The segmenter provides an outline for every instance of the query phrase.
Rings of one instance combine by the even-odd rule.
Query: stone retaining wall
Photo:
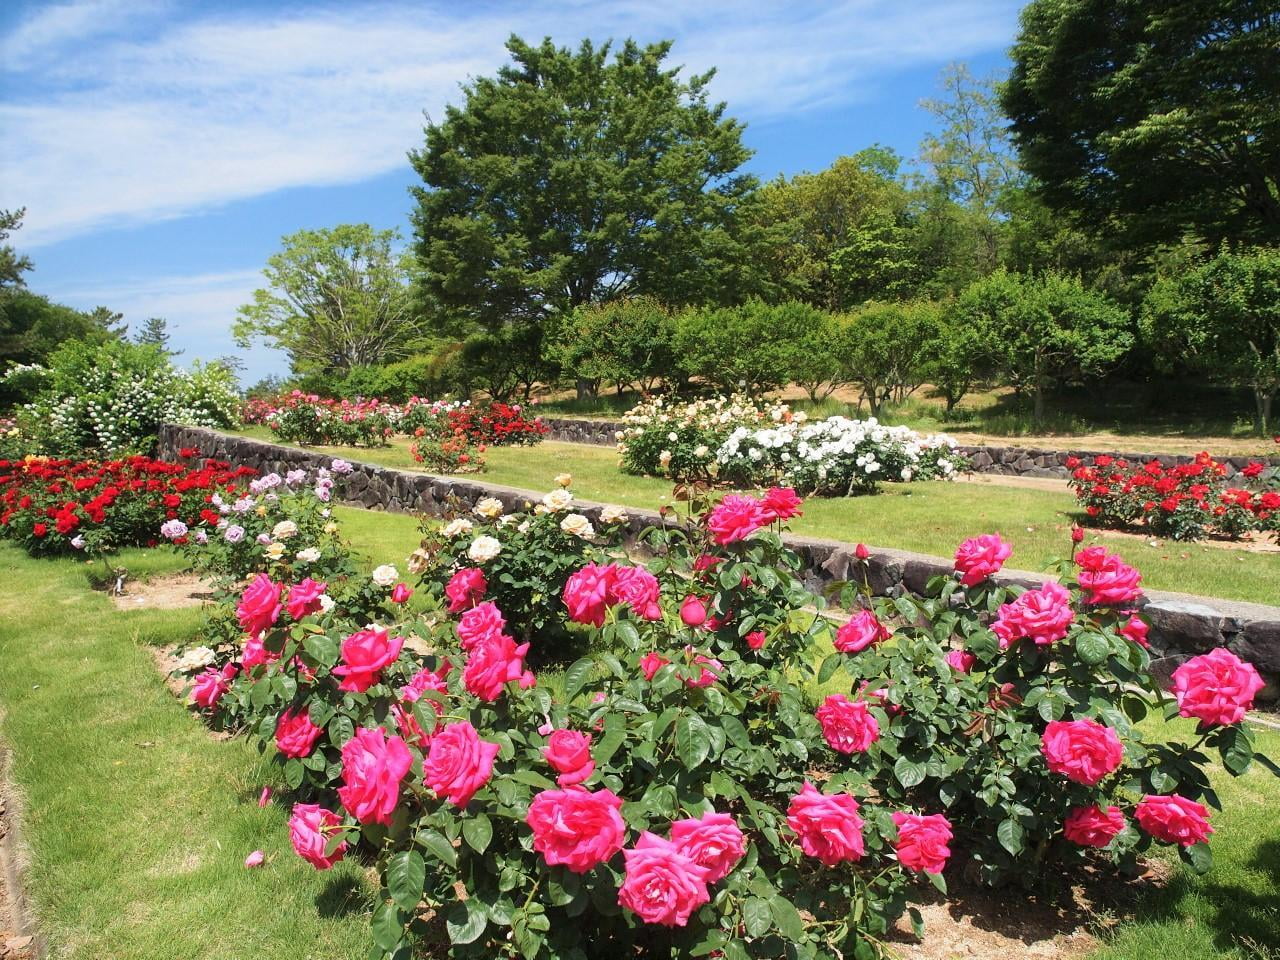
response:
[[[1223,645],[1257,667],[1268,683],[1258,699],[1272,703],[1280,698],[1280,608],[1151,590],[1140,605],[1151,624],[1150,639],[1154,650],[1153,670],[1165,679],[1185,659]],[[494,496],[512,510],[540,497],[543,493],[487,483],[480,479],[443,477],[352,461],[354,469],[344,485],[347,502],[368,508],[410,513],[439,514],[451,500],[471,505],[483,497]],[[196,448],[201,454],[267,472],[328,466],[331,456],[201,428],[166,425],[160,429],[158,457],[176,460],[180,448]],[[930,578],[952,572],[949,560],[907,551],[873,547],[865,568],[868,582],[875,595],[892,596],[922,592]],[[787,543],[802,556],[805,585],[819,595],[831,583],[863,575],[851,543],[787,534]],[[628,507],[633,534],[662,521],[657,512]],[[1007,570],[998,580],[1034,586],[1043,581],[1041,574]],[[602,504],[579,501],[576,508],[595,523]]]
[[[1053,450],[1012,446],[974,445],[961,445],[958,450],[968,457],[973,472],[1067,479],[1071,473],[1065,462],[1071,457],[1088,460],[1104,454],[1141,463],[1155,459],[1167,467],[1193,461],[1193,456],[1086,450]],[[615,432],[621,427],[617,421],[541,417],[542,422],[549,427],[548,440],[611,446],[616,443]],[[1260,458],[1246,457],[1218,458],[1227,467],[1227,478],[1233,477],[1251,461]],[[1272,465],[1280,465],[1280,456],[1268,459]]]

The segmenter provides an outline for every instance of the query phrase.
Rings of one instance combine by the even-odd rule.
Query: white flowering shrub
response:
[[[233,374],[220,364],[195,365],[190,372],[179,370],[157,348],[117,341],[97,346],[73,341],[60,348],[39,375],[39,387],[32,401],[18,411],[18,425],[32,447],[46,454],[76,456],[90,451],[114,455],[146,451],[154,441],[160,423],[171,422],[201,426],[224,427],[238,423],[239,398]],[[35,371],[28,367],[12,369],[6,376],[31,377]]]

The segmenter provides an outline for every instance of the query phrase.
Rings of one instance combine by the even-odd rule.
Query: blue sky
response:
[[[246,362],[245,382],[288,370],[284,357],[263,347],[238,351],[228,333],[236,309],[259,283],[261,267],[286,232],[359,220],[408,233],[410,169],[404,154],[420,144],[423,113],[439,118],[466,78],[490,73],[505,61],[504,40],[511,33],[574,45],[580,38],[674,39],[673,61],[695,71],[718,67],[711,93],[748,125],[745,140],[757,153],[748,167],[763,178],[823,168],[835,158],[879,141],[911,158],[930,119],[918,102],[937,93],[938,72],[949,62],[966,61],[978,75],[1004,70],[1020,4],[1003,0],[834,0],[822,4],[670,0],[428,3],[176,2],[172,0],[87,0],[47,4],[10,1],[0,12],[0,206],[28,208],[25,228],[13,239],[37,264],[28,286],[59,301],[87,308],[101,303],[123,312],[134,325],[153,315],[166,317],[185,359],[239,353]]]

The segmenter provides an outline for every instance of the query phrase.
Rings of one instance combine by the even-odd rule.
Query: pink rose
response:
[[[660,588],[657,578],[643,566],[618,566],[614,567],[614,574],[611,585],[609,599],[614,602],[624,603],[631,607],[637,615],[647,620],[655,621],[662,619],[662,611],[659,604]]]
[[[408,601],[412,595],[413,591],[407,584],[401,582],[396,584],[391,593],[390,598],[391,602],[398,604],[402,604]]]
[[[529,648],[528,642],[517,646],[511,636],[503,635],[479,643],[471,649],[463,673],[463,684],[470,693],[487,702],[492,702],[499,699],[507,682],[520,681],[524,687],[524,672],[523,659]]]
[[[1012,547],[995,534],[986,534],[968,539],[961,543],[955,554],[955,570],[961,574],[961,582],[967,586],[974,586],[1000,571],[1004,563],[1012,555]]]
[[[1081,568],[1077,578],[1081,589],[1086,591],[1086,603],[1116,606],[1129,604],[1141,596],[1140,575],[1136,569],[1125,564],[1117,555],[1108,554],[1102,546],[1092,546],[1076,552],[1075,562]]]
[[[962,673],[970,673],[976,662],[976,656],[967,650],[957,649],[953,649],[948,652],[945,658],[948,665],[953,669]]]
[[[1157,840],[1187,846],[1206,841],[1209,835],[1214,832],[1208,821],[1208,812],[1205,806],[1176,794],[1166,796],[1158,795],[1147,795],[1137,804],[1136,817],[1141,827]]]
[[[999,637],[1001,650],[1007,648],[1015,641],[1026,638],[1031,639],[1037,645],[1048,645],[1065,637],[1074,617],[1070,604],[1070,593],[1057,582],[1048,581],[1041,588],[1026,591],[1011,602],[1000,606],[997,619],[990,628]]]
[[[293,619],[298,620],[321,609],[320,596],[324,594],[327,584],[308,577],[290,588],[286,605],[289,616]]]
[[[857,653],[890,638],[891,634],[870,610],[861,610],[839,628],[834,639],[834,645],[837,650],[847,653]]]
[[[279,652],[266,651],[262,635],[249,635],[245,641],[245,646],[240,659],[241,666],[247,671],[254,667],[276,661],[282,656]]]
[[[720,545],[725,545],[743,540],[770,522],[771,516],[761,502],[753,497],[735,494],[727,494],[709,513],[706,522],[715,542]]]
[[[595,766],[591,753],[592,738],[589,734],[575,731],[561,729],[553,732],[543,753],[550,765],[558,771],[557,783],[563,788],[584,783],[593,773]]]
[[[338,794],[344,807],[362,824],[374,823],[389,825],[399,799],[400,782],[412,766],[412,756],[404,740],[396,736],[387,737],[381,728],[360,728],[341,750],[343,786],[338,788]]]
[[[278,750],[286,757],[301,758],[310,755],[323,729],[312,722],[308,712],[305,708],[296,714],[291,710],[286,710],[278,719],[275,735]]]
[[[1053,721],[1048,724],[1042,736],[1042,750],[1049,769],[1083,785],[1094,786],[1120,766],[1123,759],[1123,747],[1115,731],[1091,719],[1068,721]]]
[[[862,834],[863,825],[857,801],[847,793],[824,795],[806,781],[800,793],[793,797],[788,808],[787,823],[795,833],[804,853],[819,860],[826,866],[834,866],[843,861],[857,861],[864,855],[865,849]]]
[[[344,838],[331,853],[326,853],[328,842],[341,828],[342,821],[338,814],[315,804],[295,804],[288,822],[291,842],[298,855],[309,862],[319,870],[327,870],[344,858],[348,845]]]
[[[625,878],[619,890],[618,901],[620,905],[632,911],[645,922],[671,927],[685,927],[692,913],[709,901],[706,870],[682,852],[676,844],[645,831],[632,849],[624,850]]]
[[[786,520],[801,515],[800,507],[803,501],[796,494],[794,489],[787,488],[771,487],[761,500],[761,505],[768,517],[769,522]]]
[[[449,602],[447,610],[451,613],[458,613],[481,601],[487,590],[487,583],[483,573],[479,568],[463,568],[454,573],[446,585],[445,594]]]
[[[942,873],[951,852],[948,845],[953,835],[950,823],[944,815],[938,814],[926,816],[895,811],[891,816],[898,829],[898,840],[895,846],[899,861],[903,867],[919,872]]]
[[[408,742],[425,750],[431,738],[439,728],[438,720],[430,732],[423,729],[412,709],[411,705],[421,699],[424,692],[429,690],[443,694],[448,694],[446,678],[452,667],[452,662],[444,661],[441,669],[437,672],[424,669],[415,674],[407,684],[399,689],[400,702],[392,705],[391,712],[401,736]],[[430,699],[428,701],[438,717],[443,711],[444,707],[438,700]]]
[[[242,629],[251,636],[259,636],[276,622],[283,609],[280,599],[280,586],[276,584],[264,573],[260,573],[245,589],[237,605],[236,614]]]
[[[479,643],[486,642],[502,635],[505,630],[506,620],[493,602],[486,601],[477,605],[463,613],[456,628],[462,650],[470,650]]]
[[[1217,648],[1209,653],[1193,658],[1180,666],[1172,674],[1174,695],[1178,703],[1180,716],[1199,719],[1204,725],[1229,725],[1239,723],[1253,704],[1253,698],[1264,684],[1256,668],[1244,662],[1224,648]]]
[[[848,754],[865,752],[880,736],[880,729],[877,720],[870,714],[865,701],[850,701],[843,693],[828,696],[816,712],[816,716],[821,725],[824,738],[835,751]]]
[[[364,692],[380,678],[381,671],[397,659],[403,644],[403,637],[389,637],[388,629],[378,626],[370,626],[347,637],[341,645],[341,664],[333,668],[332,673],[342,678],[338,688],[343,691]]]
[[[685,598],[680,607],[679,612],[682,622],[689,627],[696,628],[702,626],[707,618],[707,610],[705,600],[696,596],[690,595]]]
[[[753,650],[758,650],[763,648],[766,643],[767,637],[764,631],[757,630],[748,633],[744,638],[748,647]]]
[[[671,662],[655,652],[650,652],[640,659],[639,664],[641,671],[644,676],[646,681],[652,681],[655,674],[664,666]]]
[[[562,593],[562,599],[573,622],[592,625],[598,627],[603,626],[606,610],[609,605],[616,568],[611,564],[606,565],[588,564],[569,576]]]
[[[265,786],[260,793],[258,801],[259,809],[267,807],[270,802],[272,794],[272,788],[269,786]]]
[[[214,667],[209,667],[195,678],[192,693],[192,702],[203,709],[212,709],[230,689],[230,682],[238,672],[234,664],[226,664],[220,670]]]
[[[624,801],[606,788],[593,792],[580,788],[565,790],[544,790],[533,798],[525,820],[533,832],[533,849],[542,855],[549,865],[563,865],[575,873],[583,874],[614,856],[624,844],[626,828],[619,812]]]
[[[862,562],[868,560],[871,554],[869,548],[863,543],[857,543],[855,547],[855,557]]]
[[[424,783],[439,797],[463,809],[478,790],[490,780],[494,761],[501,745],[481,740],[470,722],[462,721],[448,725],[432,739],[428,755],[423,764]]]
[[[700,654],[695,654],[692,647],[685,647],[686,656],[692,656],[692,665],[702,667],[698,677],[684,680],[686,687],[703,688],[710,686],[717,681],[724,668],[722,663],[716,659]]]
[[[669,833],[670,839],[680,852],[706,870],[706,883],[716,883],[728,875],[747,852],[745,838],[733,817],[726,813],[709,812],[697,819],[685,819],[673,822]]]
[[[1077,845],[1102,848],[1107,846],[1125,827],[1126,819],[1117,806],[1110,806],[1105,809],[1097,806],[1075,807],[1065,817],[1063,829],[1065,839]]]
[[[1118,630],[1120,634],[1145,649],[1150,649],[1150,644],[1148,640],[1149,625],[1135,614]]]
[[[245,868],[256,868],[261,866],[265,860],[265,853],[261,850],[255,850],[248,855],[243,864]]]

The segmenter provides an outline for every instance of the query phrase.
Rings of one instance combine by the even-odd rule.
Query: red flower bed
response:
[[[1071,457],[1066,465],[1074,470],[1069,482],[1091,525],[1118,528],[1140,525],[1159,536],[1182,540],[1194,540],[1210,535],[1238,538],[1252,531],[1280,530],[1280,491],[1275,489],[1280,471],[1254,460],[1241,473],[1251,487],[1227,486],[1227,467],[1202,451],[1189,463],[1166,467],[1155,459],[1141,464],[1103,454],[1087,462]]]
[[[207,459],[185,464],[134,456],[118,460],[98,461],[45,458],[0,461],[0,537],[17,541],[31,554],[52,554],[79,550],[96,554],[131,545],[155,546],[160,525],[171,520],[193,531],[215,528],[221,516],[213,503],[215,494],[237,495],[246,479],[257,472],[247,467],[231,468],[227,462]],[[182,449],[179,454],[188,459],[197,455],[194,449]]]
[[[508,445],[537,443],[550,429],[538,419],[525,419],[521,406],[494,402],[486,407],[462,406],[448,412],[449,423],[455,433],[460,428],[471,442],[477,444]]]

